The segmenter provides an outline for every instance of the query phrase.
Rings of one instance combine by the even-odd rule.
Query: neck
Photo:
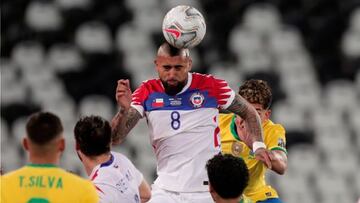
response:
[[[49,153],[45,153],[41,155],[31,154],[29,155],[29,159],[30,163],[35,164],[48,164],[59,165],[60,155],[56,154]]]
[[[106,162],[110,160],[111,155],[110,151],[109,153],[107,153],[97,156],[90,157],[86,156],[82,156],[82,161],[86,171],[87,175],[90,176],[94,168],[98,165]]]

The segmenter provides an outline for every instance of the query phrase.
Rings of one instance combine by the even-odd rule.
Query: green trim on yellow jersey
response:
[[[281,147],[274,147],[269,150],[278,150],[282,151],[287,155],[288,154],[286,149],[285,149]]]
[[[26,164],[26,166],[33,167],[48,168],[55,168],[59,167],[53,164],[40,164],[28,163],[30,164]]]
[[[234,114],[231,121],[230,126],[231,133],[234,138],[239,141],[241,141],[241,140],[238,135],[235,129],[236,129],[235,121],[236,117],[236,115]]]

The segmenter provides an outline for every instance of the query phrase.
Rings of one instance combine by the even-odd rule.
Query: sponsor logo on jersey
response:
[[[153,100],[152,105],[152,107],[157,108],[163,107],[164,106],[164,102],[163,98],[155,98],[157,99]]]
[[[170,104],[170,106],[181,106],[182,103],[181,98],[169,98]]]
[[[281,138],[279,138],[278,141],[278,146],[284,148],[285,148],[285,141]]]
[[[201,93],[197,92],[195,93],[193,93],[190,98],[190,100],[192,104],[195,108],[197,108],[201,107],[204,101],[204,97]]]

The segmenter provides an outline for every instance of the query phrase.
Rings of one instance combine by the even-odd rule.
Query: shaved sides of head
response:
[[[168,56],[172,57],[174,56],[189,57],[189,50],[187,49],[179,49],[174,47],[167,43],[163,43],[159,48],[157,54],[157,56]]]

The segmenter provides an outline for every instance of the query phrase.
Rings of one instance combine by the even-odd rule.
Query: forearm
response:
[[[141,117],[137,110],[133,108],[128,108],[130,109],[122,109],[116,114],[112,120],[112,126],[111,124],[112,130],[112,140],[113,144],[118,144],[122,142],[128,134],[130,131],[136,124]]]
[[[228,110],[238,115],[245,120],[245,126],[247,130],[248,135],[249,133],[251,143],[255,142],[256,141],[263,142],[263,135],[260,118],[255,109],[243,98],[239,95],[236,95],[233,102],[228,108],[227,110]]]
[[[275,159],[271,160],[272,166],[272,170],[277,173],[281,175],[283,175],[285,172],[287,168],[287,157],[285,153],[284,152],[275,150],[276,151],[272,151],[274,158]]]

